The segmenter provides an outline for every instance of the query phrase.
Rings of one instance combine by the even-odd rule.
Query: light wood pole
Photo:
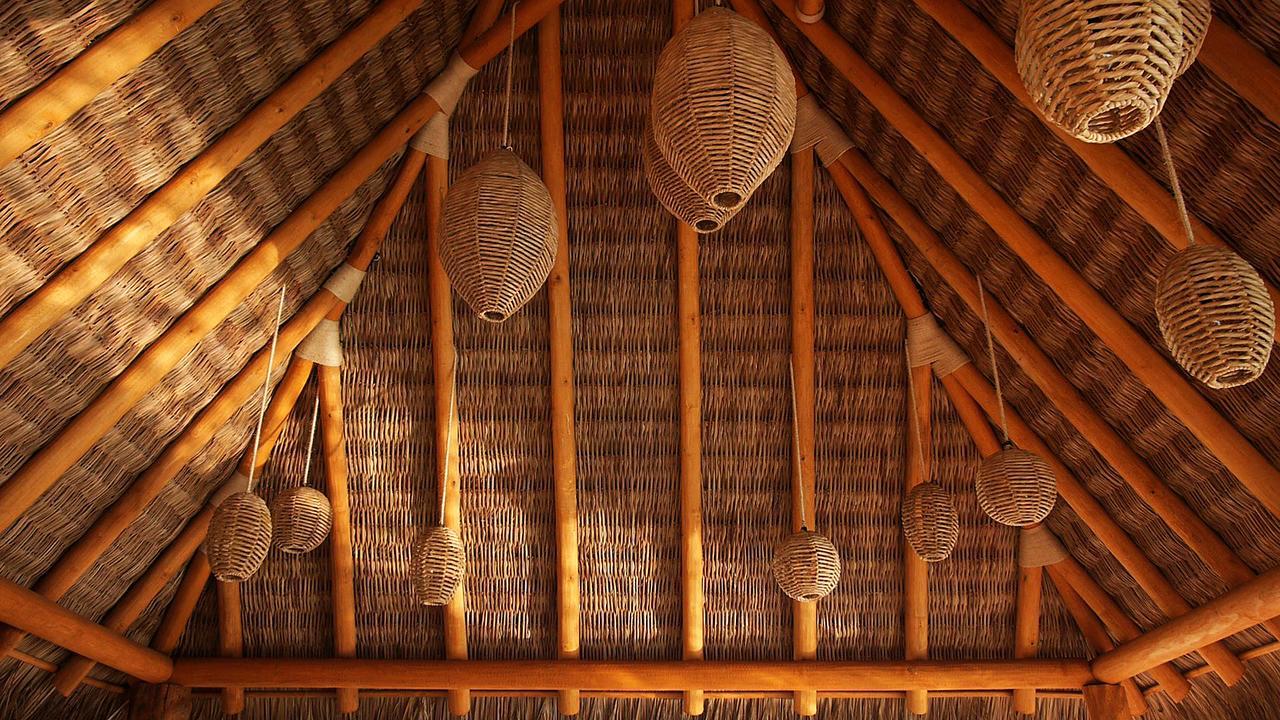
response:
[[[329,543],[334,629],[334,656],[341,658],[354,658],[356,654],[356,635],[353,544],[350,506],[348,465],[345,444],[340,366],[318,365],[316,372],[319,393],[321,441],[327,473],[327,491],[332,510],[332,522]],[[348,714],[358,711],[358,698],[356,690],[350,687],[338,687],[338,708],[340,713]]]
[[[203,551],[197,551],[189,564],[171,601],[162,618],[157,630],[151,640],[151,647],[160,652],[171,655],[177,647],[211,575],[211,570],[207,556]]]
[[[1038,653],[1040,642],[1039,628],[1042,597],[1043,568],[1039,566],[1019,566],[1018,572],[1015,618],[1014,658],[1034,658]],[[1034,715],[1036,711],[1035,689],[1015,689],[1013,696],[1013,708],[1015,712],[1026,715]]]
[[[1069,584],[1053,582],[1064,606],[1073,619],[1088,644],[1096,655],[1109,651],[1116,646],[1106,631],[1101,621]],[[1127,678],[1118,682],[1124,692],[1131,716],[1135,717],[1146,713],[1149,708],[1145,697],[1132,678]]]
[[[243,657],[243,638],[240,584],[215,580],[215,585],[218,604],[218,651],[221,658],[239,659]],[[221,701],[224,715],[237,715],[243,711],[245,706],[245,696],[243,687],[223,687],[221,694]]]
[[[1273,123],[1280,124],[1280,69],[1261,51],[1220,19],[1215,18],[1211,22],[1198,58],[1212,73],[1222,79]]]
[[[906,468],[904,494],[919,484],[928,481],[932,459],[931,435],[932,417],[932,366],[927,364],[909,368],[913,398],[908,398],[906,427]],[[901,543],[904,568],[904,606],[905,656],[907,660],[920,660],[928,658],[928,566],[903,539]],[[928,698],[925,690],[908,691],[906,706],[909,713],[923,715],[928,713]]]

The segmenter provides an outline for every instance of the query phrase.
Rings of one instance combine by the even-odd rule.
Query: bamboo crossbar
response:
[[[1226,83],[1274,124],[1280,125],[1280,69],[1265,54],[1223,21],[1215,18],[1211,22],[1197,60]]]
[[[10,652],[8,656],[29,666],[51,674],[58,672],[59,665],[22,651],[15,650]],[[113,694],[123,694],[127,691],[125,686],[107,681],[93,676],[87,676],[84,680],[84,684],[100,689]]]

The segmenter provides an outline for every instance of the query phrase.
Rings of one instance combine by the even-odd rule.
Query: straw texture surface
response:
[[[1057,497],[1056,484],[1052,470],[1044,459],[1031,452],[1007,444],[1001,451],[982,460],[978,467],[975,486],[980,505],[991,518],[1005,525],[1024,527],[1038,523],[1045,519],[1052,510]]]

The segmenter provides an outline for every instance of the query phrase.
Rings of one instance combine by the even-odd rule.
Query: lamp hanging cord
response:
[[[793,413],[793,435],[795,466],[795,470],[800,506],[801,529],[805,531],[809,529],[807,519],[807,507],[800,440],[798,406],[796,394],[796,385],[793,360],[789,359],[789,367],[791,391],[791,401]]]
[[[439,526],[445,526],[445,511],[450,460],[449,454],[452,450],[456,420],[457,372],[457,357],[455,354],[450,371],[450,401],[447,422],[447,433],[444,451],[444,461],[439,479]]]
[[[1167,173],[1175,200],[1181,222],[1187,238],[1188,248],[1195,243],[1193,231],[1186,205],[1184,196],[1182,192],[1165,132],[1158,116],[1154,122],[1155,127]]]
[[[1010,443],[999,371],[996,359],[986,302],[984,288],[980,274],[978,278],[979,297],[986,337],[987,345],[993,376],[999,411],[1000,422],[1004,445]]]
[[[275,328],[273,332],[268,364],[266,374],[264,378],[260,406],[260,410],[254,435],[253,452],[253,461],[250,466],[248,478],[246,484],[246,492],[251,492],[254,486],[254,477],[257,464],[257,457],[260,447],[261,433],[267,407],[276,352],[285,299],[286,286],[282,286],[280,290]]]
[[[309,482],[309,474],[312,463],[314,442],[316,433],[318,416],[319,402],[319,392],[317,388],[316,397],[313,406],[313,410],[310,428],[302,485],[304,487],[308,486]]]
[[[910,405],[908,409],[913,434],[916,439],[916,447],[918,454],[919,466],[921,470],[921,483],[930,481],[925,471],[927,466],[923,449],[925,441],[921,433],[918,415],[918,401],[910,359],[911,357],[909,339],[904,344],[907,363],[907,382],[909,394]]]
[[[509,133],[510,114],[513,78],[513,61],[516,20],[516,10],[519,4],[519,0],[512,4],[510,14],[509,39],[507,51],[507,65],[503,120],[502,148],[510,150]]]

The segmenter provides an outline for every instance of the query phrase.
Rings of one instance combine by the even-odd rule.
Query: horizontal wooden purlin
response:
[[[586,691],[581,693],[582,698],[661,700],[679,699],[684,694],[680,691]],[[245,690],[246,697],[253,699],[329,699],[333,693],[317,690]],[[705,693],[706,699],[724,700],[790,699],[794,693],[778,691],[717,691]],[[830,691],[817,693],[820,699],[853,699],[857,700],[902,699],[907,695],[904,691]],[[444,698],[447,692],[436,690],[368,690],[361,693],[368,698]],[[1010,698],[1013,692],[1006,690],[955,690],[951,691],[934,691],[933,698]],[[471,694],[477,698],[552,698],[558,696],[558,691],[540,691],[519,690],[515,691],[477,691]],[[1081,690],[1059,689],[1038,691],[1036,696],[1042,699],[1083,700]],[[221,693],[216,689],[193,689],[192,696],[215,697]]]
[[[1011,688],[1078,688],[1094,680],[1087,661],[1079,660],[869,661],[836,662],[830,661],[617,661],[539,660],[486,661],[256,658],[250,659],[204,658],[176,658],[171,683],[194,687],[261,687],[302,689],[344,687],[385,689],[580,690],[729,691],[737,690],[790,691],[797,688],[824,691],[925,690],[1005,690]]]

